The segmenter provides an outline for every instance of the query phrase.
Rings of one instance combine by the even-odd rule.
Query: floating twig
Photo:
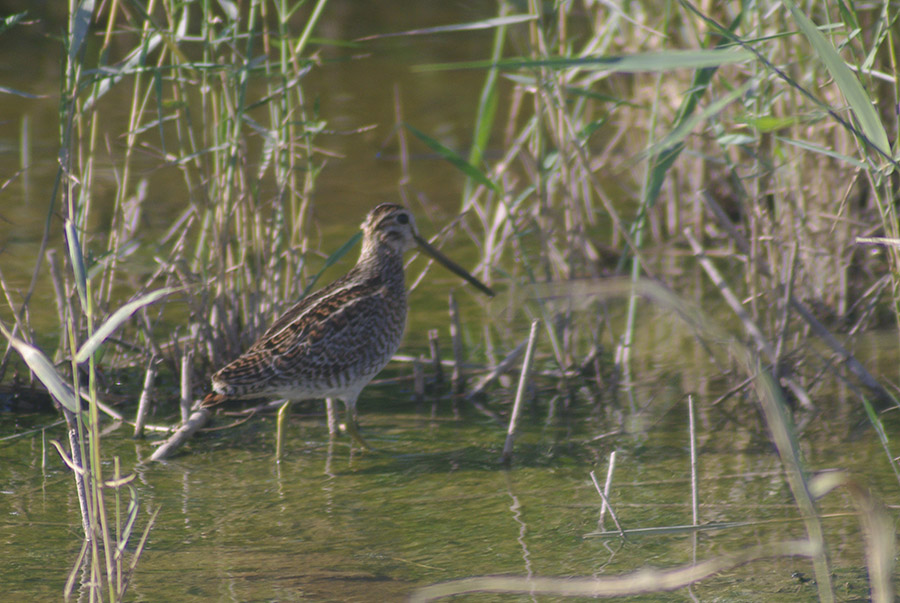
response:
[[[168,457],[184,444],[199,429],[207,423],[211,415],[210,411],[204,407],[194,411],[186,422],[167,440],[151,455],[150,460],[155,461],[163,460]]]

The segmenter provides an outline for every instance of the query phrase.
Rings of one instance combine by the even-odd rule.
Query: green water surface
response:
[[[703,532],[695,544],[688,533],[596,538],[601,501],[589,477],[592,469],[603,483],[610,451],[618,456],[610,498],[624,529],[689,525],[691,521],[689,447],[684,405],[677,401],[667,410],[659,399],[623,423],[637,425],[658,412],[646,429],[594,439],[619,427],[608,411],[547,414],[545,391],[525,415],[510,469],[498,463],[505,433],[499,425],[466,407],[455,417],[449,399],[416,404],[404,388],[371,386],[361,399],[362,427],[378,452],[351,450],[346,436],[329,439],[320,404],[296,405],[288,429],[287,454],[280,464],[274,461],[274,415],[259,416],[239,426],[201,435],[169,463],[141,464],[153,450],[149,442],[131,440],[129,427],[113,431],[103,442],[105,456],[120,455],[124,467],[134,467],[141,508],[137,529],[142,529],[151,510],[161,510],[127,596],[136,601],[362,601],[403,600],[419,586],[476,575],[602,576],[626,573],[641,567],[668,568],[749,546],[805,536],[773,450],[749,407],[734,405],[699,410],[699,477],[700,523],[748,521],[754,525]],[[80,545],[80,517],[71,477],[51,448],[42,469],[42,434],[34,433],[0,443],[0,534],[4,559],[0,574],[5,593],[19,600],[57,600]],[[810,562],[803,558],[756,562],[709,579],[692,588],[704,600],[812,600],[816,595]],[[837,463],[889,494],[898,490],[882,451],[870,433],[843,447],[854,436],[843,429],[810,434],[804,441],[817,469]],[[822,511],[841,514],[824,520],[839,592],[849,601],[868,596],[860,530],[846,498],[834,495],[822,501]],[[52,416],[3,417],[0,429],[5,435],[53,420]],[[683,591],[642,596],[641,600],[686,600]],[[501,595],[471,595],[463,600],[494,600]],[[46,429],[47,438],[62,437],[61,426]],[[216,426],[228,425],[232,419],[219,416]],[[519,594],[503,600],[533,600]],[[605,528],[615,530],[607,515]]]

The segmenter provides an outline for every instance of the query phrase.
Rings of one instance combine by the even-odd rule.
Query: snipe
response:
[[[310,399],[340,399],[346,405],[346,430],[359,445],[368,447],[357,431],[356,401],[360,392],[389,361],[399,346],[406,322],[407,306],[403,264],[403,253],[417,245],[449,269],[492,297],[494,292],[419,237],[412,214],[402,206],[386,203],[373,208],[362,224],[362,248],[358,262],[347,274],[325,287],[307,296],[284,313],[245,353],[212,376],[212,392],[200,403],[202,407],[210,407],[231,400],[266,397],[288,399],[279,414],[279,454],[282,419],[290,401]]]

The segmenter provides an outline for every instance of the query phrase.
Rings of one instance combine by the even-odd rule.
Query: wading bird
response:
[[[404,279],[403,253],[417,245],[446,267],[489,296],[494,292],[433,247],[418,234],[411,212],[400,205],[384,203],[371,210],[362,225],[362,248],[356,265],[343,277],[305,297],[287,311],[242,355],[212,376],[212,392],[202,400],[201,407],[208,408],[230,400],[257,398],[283,398],[288,401],[278,413],[278,447],[280,452],[282,420],[290,402],[308,399],[341,399],[346,406],[346,429],[355,442],[368,449],[358,432],[356,402],[360,392],[394,355],[400,343],[405,326],[408,305]]]

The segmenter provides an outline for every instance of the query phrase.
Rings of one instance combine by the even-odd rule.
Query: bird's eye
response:
[[[402,213],[397,215],[397,222],[401,224],[405,224],[409,223],[409,217],[406,213]]]

